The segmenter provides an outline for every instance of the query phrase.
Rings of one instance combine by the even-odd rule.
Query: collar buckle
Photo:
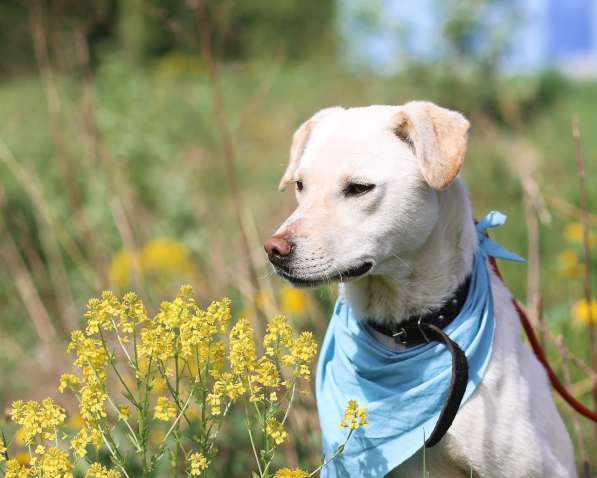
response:
[[[407,332],[405,328],[401,327],[401,328],[391,335],[397,343],[399,343],[403,345],[407,345]]]

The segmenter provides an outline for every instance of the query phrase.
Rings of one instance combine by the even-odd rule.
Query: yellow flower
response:
[[[292,344],[293,336],[293,332],[285,317],[281,315],[277,315],[268,322],[267,329],[263,342],[265,353],[271,357],[278,356],[280,345],[289,348]]]
[[[110,265],[109,274],[111,280],[117,288],[122,290],[131,285],[131,280],[135,267],[139,268],[139,273],[144,277],[159,285],[170,282],[174,277],[189,276],[195,272],[189,248],[184,244],[171,239],[156,239],[148,242],[138,253],[124,249],[115,254]]]
[[[200,362],[209,362],[211,366],[210,373],[214,376],[219,375],[224,364],[224,354],[223,343],[217,341],[218,334],[226,333],[228,323],[231,319],[231,308],[229,299],[224,299],[210,304],[206,311],[201,311],[196,305],[194,301],[187,301],[189,312],[185,315],[179,313],[175,314],[179,318],[180,328],[180,339],[182,355],[188,357],[197,354]],[[194,373],[198,372],[195,368]]]
[[[311,475],[309,473],[300,469],[296,469],[282,468],[275,473],[274,478],[307,478]]]
[[[577,222],[573,222],[566,225],[564,231],[564,235],[567,240],[571,242],[581,243],[583,240],[583,225]]]
[[[272,417],[271,417],[266,420],[265,433],[275,441],[276,445],[282,444],[286,439],[288,435],[284,428],[283,424]]]
[[[153,419],[170,422],[178,416],[179,404],[166,395],[168,377],[175,377],[184,394],[198,388],[205,400],[193,401],[195,419],[204,420],[206,416],[201,404],[209,408],[208,424],[217,422],[235,401],[243,397],[254,403],[267,400],[266,423],[261,425],[269,444],[281,445],[288,436],[281,421],[276,420],[283,406],[277,400],[286,400],[288,389],[295,386],[299,376],[309,377],[309,364],[318,350],[310,332],[296,336],[284,317],[278,316],[270,321],[264,341],[264,354],[258,356],[254,332],[248,319],[241,319],[230,329],[232,317],[230,299],[212,302],[206,309],[201,309],[193,297],[191,286],[183,286],[174,300],[162,303],[159,312],[150,320],[141,298],[130,292],[120,300],[111,291],[87,302],[85,329],[72,332],[68,351],[74,354],[74,365],[80,369],[77,374],[67,373],[60,376],[59,391],[71,390],[79,401],[79,413],[72,418],[65,432],[59,436],[58,432],[64,425],[66,417],[65,411],[50,398],[40,402],[15,401],[10,410],[11,419],[18,424],[16,435],[29,450],[30,454],[22,454],[9,461],[4,442],[0,439],[1,474],[6,478],[46,477],[73,478],[73,460],[101,455],[103,447],[120,446],[108,436],[120,419],[122,427],[132,414],[139,419],[135,394],[124,385],[120,391],[135,407],[118,405],[120,394],[110,398],[108,394],[121,380],[137,392],[143,387],[147,392],[142,409],[145,414],[146,404],[154,404]],[[211,455],[193,453],[187,457],[187,471],[191,477],[200,475],[209,467]],[[121,473],[94,462],[86,471],[86,478],[118,478]],[[140,438],[163,448],[165,427],[156,427]],[[302,477],[302,470],[280,470],[276,476]],[[356,422],[359,426],[366,424],[366,413],[357,407]],[[56,447],[57,440],[70,440],[70,449],[64,451]],[[107,401],[118,408],[116,416],[106,412]],[[126,340],[125,353],[121,353],[118,341]],[[286,365],[286,379],[282,374],[280,363]],[[117,451],[127,453],[128,447]]]
[[[577,301],[573,308],[572,313],[574,320],[584,325],[588,325],[590,319],[594,325],[597,325],[597,299],[592,299],[590,308],[588,302],[584,299],[581,300]]]
[[[97,384],[104,383],[106,379],[106,373],[105,369],[109,362],[108,354],[101,341],[93,338],[87,337],[79,330],[76,330],[71,333],[71,341],[67,347],[68,352],[75,352],[76,356],[74,364],[82,370],[85,380],[89,383]]]
[[[221,415],[222,411],[222,402],[224,397],[227,397],[229,400],[234,401],[243,395],[247,389],[243,383],[242,378],[229,372],[225,372],[221,376],[214,384],[211,392],[207,396],[207,402],[210,406],[211,414],[215,416]]]
[[[253,369],[256,361],[256,349],[253,330],[247,319],[240,319],[231,330],[230,335],[230,348],[229,359],[232,370],[236,373],[240,375]]]
[[[73,478],[72,470],[73,466],[69,459],[69,457],[67,453],[55,447],[51,447],[44,452],[39,464],[36,468],[36,471],[40,476],[56,478]]]
[[[189,319],[193,311],[198,309],[194,299],[191,297],[192,289],[190,285],[183,285],[180,289],[175,299],[171,302],[165,301],[161,303],[159,312],[155,318],[156,322],[164,325],[169,329],[174,329],[179,327]]]
[[[222,378],[217,383],[221,383],[223,393],[231,400],[235,400],[239,398],[246,392],[246,388],[244,384],[241,379],[228,372],[222,374]]]
[[[221,415],[222,411],[221,409],[222,403],[222,393],[217,392],[213,391],[207,395],[206,401],[210,407],[210,411],[213,416]],[[215,390],[217,384],[217,382],[214,386]]]
[[[576,222],[567,224],[564,230],[564,236],[568,241],[573,243],[582,244],[584,240],[584,228],[583,224]],[[597,236],[592,232],[594,231],[589,230],[589,244],[591,248],[597,245]]]
[[[23,429],[18,429],[15,433],[15,442],[20,445],[25,445],[25,433]]]
[[[87,320],[86,334],[89,336],[94,335],[99,333],[100,329],[108,331],[113,330],[115,317],[119,315],[120,311],[120,304],[114,294],[109,291],[104,291],[101,296],[101,299],[93,298],[88,301],[87,305],[87,309],[84,316]]]
[[[359,403],[354,400],[350,400],[345,410],[344,416],[340,424],[340,428],[348,428],[352,430],[356,430],[363,426],[368,426],[367,420],[368,416],[367,408],[359,407]]]
[[[14,402],[9,413],[13,421],[21,426],[24,443],[27,445],[31,444],[33,440],[37,438],[41,440],[50,440],[54,438],[58,426],[62,425],[66,417],[64,409],[57,405],[51,398],[46,398],[41,404],[35,401],[30,401],[26,402],[18,401]]]
[[[11,459],[6,462],[5,474],[4,477],[7,478],[27,478],[31,476],[30,471],[26,464],[27,463],[21,463],[16,459]]]
[[[310,296],[305,291],[285,285],[281,290],[281,303],[283,311],[293,315],[299,315],[305,312],[309,304]]]
[[[174,344],[176,335],[174,331],[166,329],[163,325],[152,325],[142,329],[140,334],[141,338],[141,343],[138,347],[139,354],[143,357],[149,358],[153,356],[158,358],[162,361],[166,361],[175,355]]]
[[[118,328],[124,333],[133,333],[135,326],[146,321],[147,319],[147,313],[144,305],[141,299],[133,292],[128,292],[123,297],[119,314]]]
[[[70,447],[78,458],[82,458],[86,456],[87,452],[87,447],[90,443],[99,448],[102,444],[102,437],[100,431],[96,428],[90,428],[84,427],[71,439]]]
[[[24,452],[20,452],[15,455],[15,459],[18,463],[22,465],[26,465],[29,464],[30,460],[30,455]]]
[[[582,265],[579,261],[578,255],[574,250],[570,249],[565,249],[559,254],[558,259],[560,268],[564,277],[572,279],[578,278],[582,277],[583,271]]]
[[[226,360],[225,353],[225,345],[223,341],[219,341],[210,345],[208,351],[208,357],[204,358],[209,361],[207,362],[210,364],[209,373],[215,380],[220,377],[224,368]],[[202,356],[201,351],[198,355]],[[193,377],[196,378],[196,373]]]
[[[158,420],[164,421],[168,421],[172,419],[176,416],[176,406],[173,402],[169,401],[167,397],[163,396],[158,398],[157,402],[154,409],[154,418]]]
[[[102,465],[98,463],[93,463],[89,468],[85,476],[87,478],[121,478],[121,474],[115,470],[109,470]]]
[[[118,407],[119,417],[119,419],[126,421],[130,416],[131,411],[129,407],[125,405],[122,405]]]
[[[208,468],[209,462],[202,453],[195,452],[191,454],[189,458],[190,470],[190,476],[199,476],[204,470]]]
[[[253,375],[251,377],[252,382],[265,387],[278,388],[281,383],[281,379],[279,371],[276,365],[267,357],[261,357],[258,361]]]
[[[80,379],[76,375],[72,374],[63,374],[60,378],[59,390],[62,394],[66,388],[71,388],[69,389],[74,390],[76,386],[80,384]]]
[[[154,378],[152,384],[152,389],[155,393],[159,394],[163,392],[166,388],[166,381],[161,375]]]
[[[229,298],[224,298],[218,301],[213,301],[208,307],[205,313],[205,319],[208,323],[217,327],[219,333],[223,334],[226,333],[227,327],[231,319],[231,302]]]
[[[310,374],[309,364],[317,353],[317,345],[313,338],[312,332],[303,332],[299,337],[294,340],[290,348],[290,353],[282,357],[282,361],[286,366],[295,366],[295,373],[299,376],[309,380]]]
[[[292,354],[295,359],[299,362],[307,363],[313,359],[317,353],[317,345],[313,338],[312,332],[302,332],[298,338],[293,342],[291,349]]]
[[[108,398],[108,396],[106,392],[95,384],[93,382],[82,387],[80,391],[80,396],[79,411],[81,416],[85,422],[95,423],[106,417],[105,403]]]
[[[170,275],[190,275],[193,271],[190,251],[186,245],[171,239],[157,239],[149,242],[140,250],[139,259],[144,276],[153,274],[157,276]]]

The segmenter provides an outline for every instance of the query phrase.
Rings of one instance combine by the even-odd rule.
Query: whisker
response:
[[[410,273],[412,270],[412,268],[410,264],[403,259],[397,255],[393,253],[390,254],[396,259],[403,265],[407,268]]]
[[[276,273],[275,268],[272,266],[266,270],[260,275],[260,279],[268,279],[275,275]]]

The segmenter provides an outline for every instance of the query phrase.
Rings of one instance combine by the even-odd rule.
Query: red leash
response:
[[[531,346],[535,354],[546,370],[552,385],[566,402],[575,410],[582,415],[591,420],[597,422],[597,412],[592,411],[577,400],[568,392],[555,373],[547,361],[546,357],[536,336],[527,315],[518,302],[513,297],[512,301],[514,306],[518,313],[520,320],[528,338]]]
[[[548,375],[550,381],[552,385],[564,400],[575,410],[582,415],[591,420],[597,422],[597,412],[591,410],[576,399],[571,395],[561,382],[556,374],[549,364],[542,348],[535,334],[529,319],[526,313],[518,302],[512,297],[512,302],[518,314],[521,323],[527,336],[532,349],[538,359],[544,367]],[[490,262],[497,276],[503,280],[494,258],[490,256]]]

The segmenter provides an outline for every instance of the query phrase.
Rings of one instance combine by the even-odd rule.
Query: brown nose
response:
[[[265,242],[264,246],[265,250],[270,257],[284,258],[289,256],[292,250],[292,244],[285,238],[281,236],[273,236]]]

